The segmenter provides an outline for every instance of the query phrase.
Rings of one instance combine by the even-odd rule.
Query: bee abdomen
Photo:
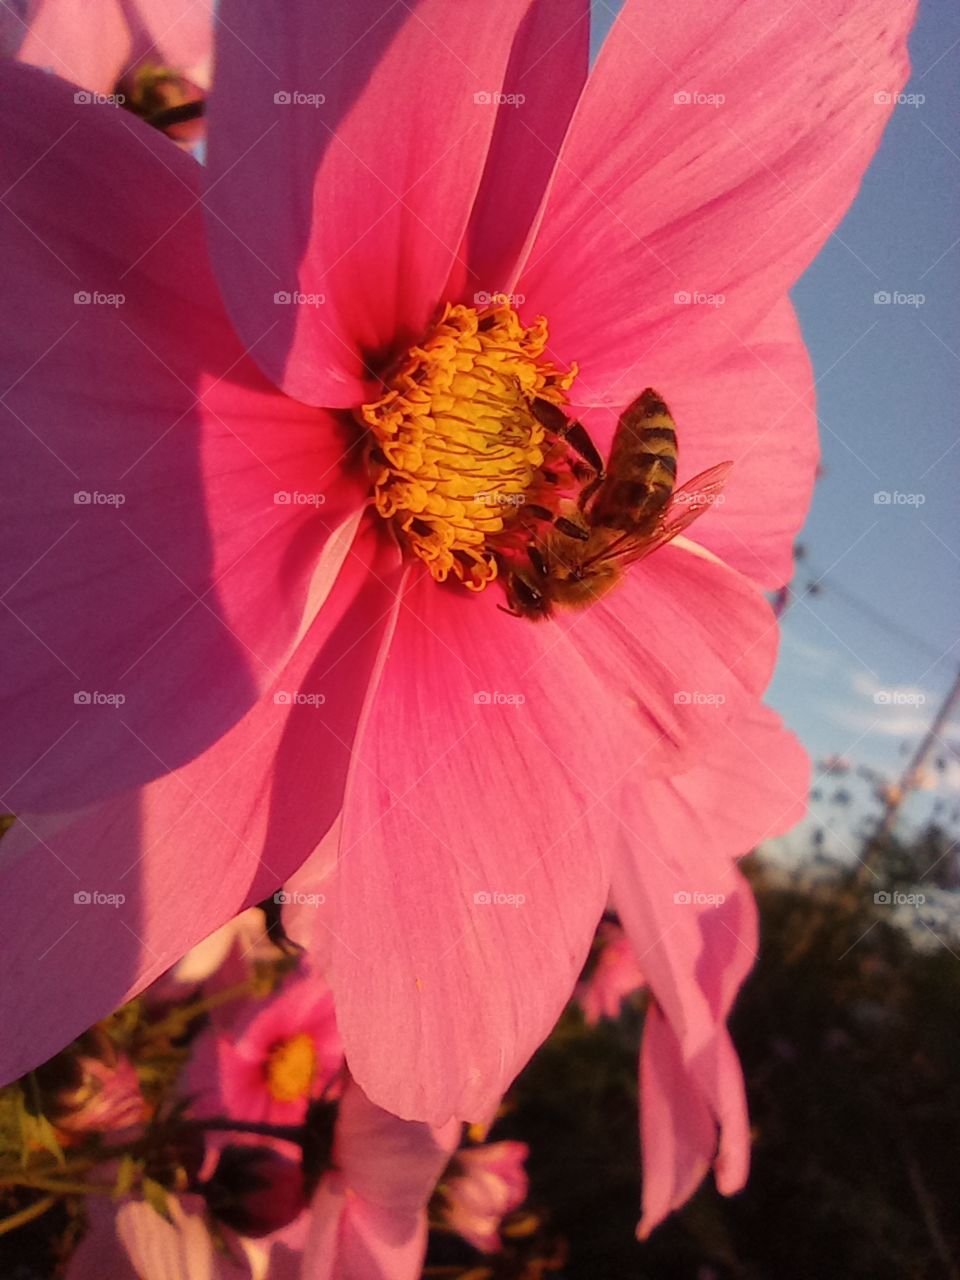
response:
[[[677,435],[669,409],[656,392],[648,388],[622,413],[612,445],[607,478],[597,495],[590,512],[591,522],[606,527],[642,531],[655,525],[659,515],[672,496],[677,472]]]

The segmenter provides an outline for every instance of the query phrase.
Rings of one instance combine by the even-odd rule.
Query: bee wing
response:
[[[639,561],[680,534],[710,507],[723,488],[733,465],[730,460],[705,470],[675,490],[670,503],[652,532],[642,534],[626,533],[589,561],[612,560],[626,566]]]

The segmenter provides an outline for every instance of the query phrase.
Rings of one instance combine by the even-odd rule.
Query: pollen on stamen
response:
[[[372,434],[368,454],[377,512],[393,523],[402,544],[427,565],[433,578],[441,583],[452,575],[474,591],[483,590],[497,575],[497,561],[490,543],[512,523],[535,486],[549,448],[544,427],[530,409],[534,398],[562,406],[578,370],[574,364],[564,373],[543,357],[549,333],[543,316],[526,328],[511,305],[496,305],[480,312],[469,306],[448,304],[424,342],[410,350],[380,400],[362,406],[360,416]]]
[[[274,1099],[283,1102],[293,1102],[308,1095],[316,1067],[316,1051],[313,1039],[305,1033],[299,1033],[274,1045],[270,1052],[266,1065],[266,1079],[269,1090]]]

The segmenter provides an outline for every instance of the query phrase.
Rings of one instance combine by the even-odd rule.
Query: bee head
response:
[[[551,612],[551,601],[543,587],[532,578],[514,569],[509,575],[506,585],[506,594],[510,611],[519,616],[533,620],[547,618]]]

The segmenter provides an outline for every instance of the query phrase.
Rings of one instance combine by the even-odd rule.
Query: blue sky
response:
[[[824,472],[802,537],[814,575],[799,566],[798,586],[824,572],[823,591],[794,605],[785,619],[781,661],[769,696],[816,757],[836,752],[895,774],[904,767],[903,743],[915,745],[960,667],[960,529],[956,497],[960,486],[960,9],[944,0],[923,2],[911,41],[913,72],[906,93],[924,97],[922,104],[899,106],[849,215],[792,292],[816,375]],[[879,291],[924,295],[922,305],[874,304]],[[955,757],[939,792],[960,801],[960,764]],[[922,496],[922,505],[873,502],[877,491]],[[917,820],[928,814],[932,797],[919,795],[908,812]],[[877,692],[902,696],[900,705],[875,703]]]
[[[960,527],[956,495],[960,489],[960,100],[960,8],[947,0],[924,0],[911,41],[913,73],[905,92],[925,98],[919,105],[899,105],[852,209],[792,292],[817,378],[823,473],[801,541],[810,559],[798,566],[797,588],[824,574],[819,594],[799,596],[784,618],[781,658],[768,698],[800,736],[816,760],[835,753],[895,776],[905,765],[904,744],[915,746],[960,666]],[[837,819],[837,849],[847,827],[874,811],[866,786],[853,784],[854,804]],[[938,793],[960,807],[960,761],[955,756]],[[916,821],[929,815],[935,796],[920,793],[904,813]],[[599,3],[595,5],[598,41],[619,5]],[[924,295],[922,304],[874,302],[875,293]],[[902,496],[886,505],[873,500],[879,491]],[[842,784],[827,779],[827,799]]]

